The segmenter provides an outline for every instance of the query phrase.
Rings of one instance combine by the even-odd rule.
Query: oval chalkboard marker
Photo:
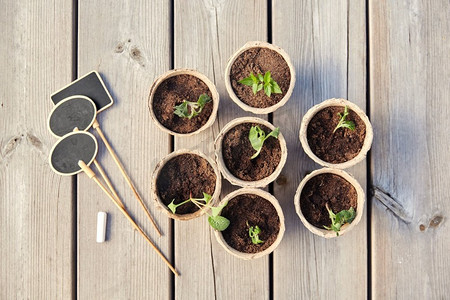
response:
[[[49,160],[51,167],[56,174],[67,176],[74,175],[82,171],[82,170],[78,163],[81,159],[87,166],[91,164],[95,158],[98,150],[97,142],[94,136],[87,132],[79,131],[70,133],[62,137],[53,147],[50,153]]]
[[[87,74],[79,78],[51,95],[51,98],[54,104],[58,104],[60,102],[64,99],[71,96],[78,95],[83,95],[88,97],[93,100],[96,105],[97,111],[99,113],[113,104],[113,100],[102,79],[100,75],[97,71],[92,71]]]
[[[50,113],[48,120],[48,127],[51,133],[57,137],[61,137],[71,132],[77,127],[80,131],[84,131],[90,128],[96,119],[96,107],[93,101],[88,97],[80,95],[76,95],[67,98],[57,104]]]

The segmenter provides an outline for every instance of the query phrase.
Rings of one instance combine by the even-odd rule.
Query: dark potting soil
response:
[[[278,104],[285,95],[289,88],[291,77],[289,67],[283,57],[275,51],[265,48],[260,48],[256,47],[248,50],[239,55],[234,62],[230,71],[230,79],[233,90],[237,97],[243,102],[251,107],[262,108],[266,108]],[[249,77],[251,72],[255,75],[260,74],[264,75],[267,71],[271,71],[271,76],[278,84],[282,92],[281,94],[272,94],[270,98],[265,94],[263,89],[255,94],[253,94],[252,87],[244,85],[238,82],[244,78]]]
[[[249,133],[252,126],[258,126],[268,135],[271,131],[269,128],[261,124],[243,123],[231,128],[225,135],[222,142],[223,159],[227,168],[233,175],[242,180],[249,181],[255,181],[260,180],[269,176],[274,172],[281,159],[281,148],[279,140],[273,137],[266,139],[263,145],[260,153],[256,158],[252,159],[251,158],[256,152],[253,148],[249,140]]]
[[[203,192],[213,196],[216,184],[216,177],[213,169],[206,159],[194,154],[182,154],[173,158],[164,165],[157,179],[157,192],[161,200],[166,206],[170,204],[173,199],[175,199],[174,203],[177,204],[190,198],[190,192],[194,198],[203,198]],[[190,202],[176,208],[176,214],[187,214],[195,212],[199,208],[194,204]]]
[[[212,100],[212,94],[207,85],[200,79],[192,75],[183,74],[168,78],[159,85],[155,92],[153,102],[153,107],[154,113],[159,122],[165,127],[177,133],[190,133],[195,131],[202,127],[208,120],[212,113],[214,100],[206,104],[201,113],[191,119],[180,117],[174,114],[174,107],[182,103],[184,100],[192,102],[196,102],[201,94],[207,94]]]
[[[355,130],[351,130],[347,128],[340,128],[333,132],[340,119],[338,113],[344,114],[344,107],[340,106],[334,106],[325,108],[317,113],[311,120],[307,129],[307,137],[308,143],[312,151],[316,156],[325,161],[331,163],[342,163],[350,160],[359,154],[362,148],[366,134],[366,126],[362,119],[353,111],[349,109],[349,114],[346,118],[346,120],[355,122]]]
[[[357,193],[355,188],[346,180],[340,176],[333,174],[319,174],[319,175],[312,177],[305,185],[301,193],[300,200],[301,211],[308,222],[317,227],[323,229],[323,226],[331,226],[331,221],[326,207],[326,203],[328,203],[329,207],[335,214],[343,210],[347,210],[353,207],[356,212],[357,206]]]
[[[230,220],[230,224],[228,228],[222,232],[224,238],[228,245],[239,251],[247,253],[255,253],[260,252],[268,248],[273,244],[277,237],[280,229],[280,221],[275,207],[267,200],[259,196],[252,194],[245,194],[237,196],[229,201],[227,205],[222,209],[221,215]],[[262,230],[258,237],[264,242],[259,244],[253,244],[249,234],[249,226],[257,226]]]

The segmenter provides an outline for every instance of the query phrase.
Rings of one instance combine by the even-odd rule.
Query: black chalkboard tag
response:
[[[58,103],[53,109],[50,114],[47,122],[50,132],[57,137],[61,137],[71,132],[77,127],[80,131],[85,131],[91,127],[96,118],[96,107],[93,101],[86,96],[76,95],[67,98]]]
[[[97,112],[99,113],[113,104],[113,100],[102,79],[97,71],[92,71],[87,74],[79,78],[73,82],[56,92],[51,95],[51,98],[54,104],[57,104],[66,98],[77,95],[83,95],[93,100],[97,108]]]
[[[95,159],[98,149],[98,145],[94,136],[90,133],[82,131],[75,131],[77,132],[72,132],[62,137],[53,147],[50,153],[49,160],[51,167],[56,174],[67,176],[74,175],[82,171],[82,170],[78,163],[81,159],[88,167]]]

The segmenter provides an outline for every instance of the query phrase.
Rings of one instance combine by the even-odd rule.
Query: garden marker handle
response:
[[[128,184],[132,191],[144,210],[147,216],[155,228],[160,237],[162,235],[158,227],[150,214],[141,197],[138,193],[132,182],[130,178],[126,172],[122,164],[114,151],[107,140],[101,129],[99,124],[97,120],[95,120],[93,124],[93,127],[98,133],[112,157],[116,164],[119,168],[123,176],[126,180]]]
[[[125,209],[116,201],[114,197],[108,190],[99,180],[96,176],[92,169],[88,166],[81,160],[77,163],[83,171],[87,174],[89,178],[93,179],[97,184],[107,195],[125,216],[130,222],[137,231],[141,234],[157,253],[168,266],[175,275],[179,276],[179,274],[166,258],[154,244],[146,234],[135,222]]]

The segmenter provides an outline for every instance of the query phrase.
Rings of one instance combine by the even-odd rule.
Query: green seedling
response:
[[[256,93],[264,88],[264,91],[267,96],[270,97],[272,93],[278,94],[282,93],[282,92],[277,82],[272,79],[270,71],[267,71],[264,75],[260,74],[255,75],[251,72],[249,77],[244,78],[238,82],[240,83],[249,86],[251,86],[254,94],[256,94]]]
[[[272,136],[272,137],[277,138],[278,138],[279,132],[279,127],[276,128],[267,135],[265,133],[259,126],[252,126],[249,133],[249,139],[251,144],[253,148],[257,151],[251,158],[252,159],[256,158],[259,154],[261,150],[265,140]]]
[[[341,227],[342,226],[346,223],[351,223],[354,219],[356,215],[354,208],[352,207],[351,206],[349,210],[343,210],[336,214],[333,213],[333,212],[329,207],[327,202],[326,207],[327,211],[328,209],[330,219],[332,223],[330,227],[326,226],[323,227],[326,229],[335,231],[337,236],[339,236],[339,232]]]
[[[265,242],[261,240],[260,241],[259,236],[260,232],[261,234],[261,230],[258,225],[254,226],[249,226],[248,221],[247,223],[247,227],[249,227],[249,236],[251,239],[253,244],[259,244]]]
[[[228,203],[224,203],[223,205],[216,207],[211,206],[210,199],[211,201],[212,196],[206,193],[203,193],[203,198],[193,198],[191,193],[190,198],[178,204],[174,204],[175,198],[168,206],[171,212],[175,214],[178,207],[190,202],[194,203],[200,209],[206,209],[211,208],[211,214],[207,213],[209,215],[208,220],[210,226],[219,231],[223,231],[229,226],[230,222],[227,218],[219,215],[221,211]]]
[[[206,94],[201,94],[198,99],[197,102],[192,102],[184,100],[180,105],[174,107],[174,114],[175,114],[180,117],[190,119],[200,114],[206,104],[207,103],[212,101],[212,99]]]
[[[342,127],[343,128],[347,128],[351,130],[355,130],[355,123],[352,121],[350,121],[346,120],[346,116],[347,117],[349,113],[348,108],[346,105],[343,114],[339,113],[337,114],[341,117],[340,118],[338,125],[335,128],[333,132],[334,134],[336,131],[336,130]]]

